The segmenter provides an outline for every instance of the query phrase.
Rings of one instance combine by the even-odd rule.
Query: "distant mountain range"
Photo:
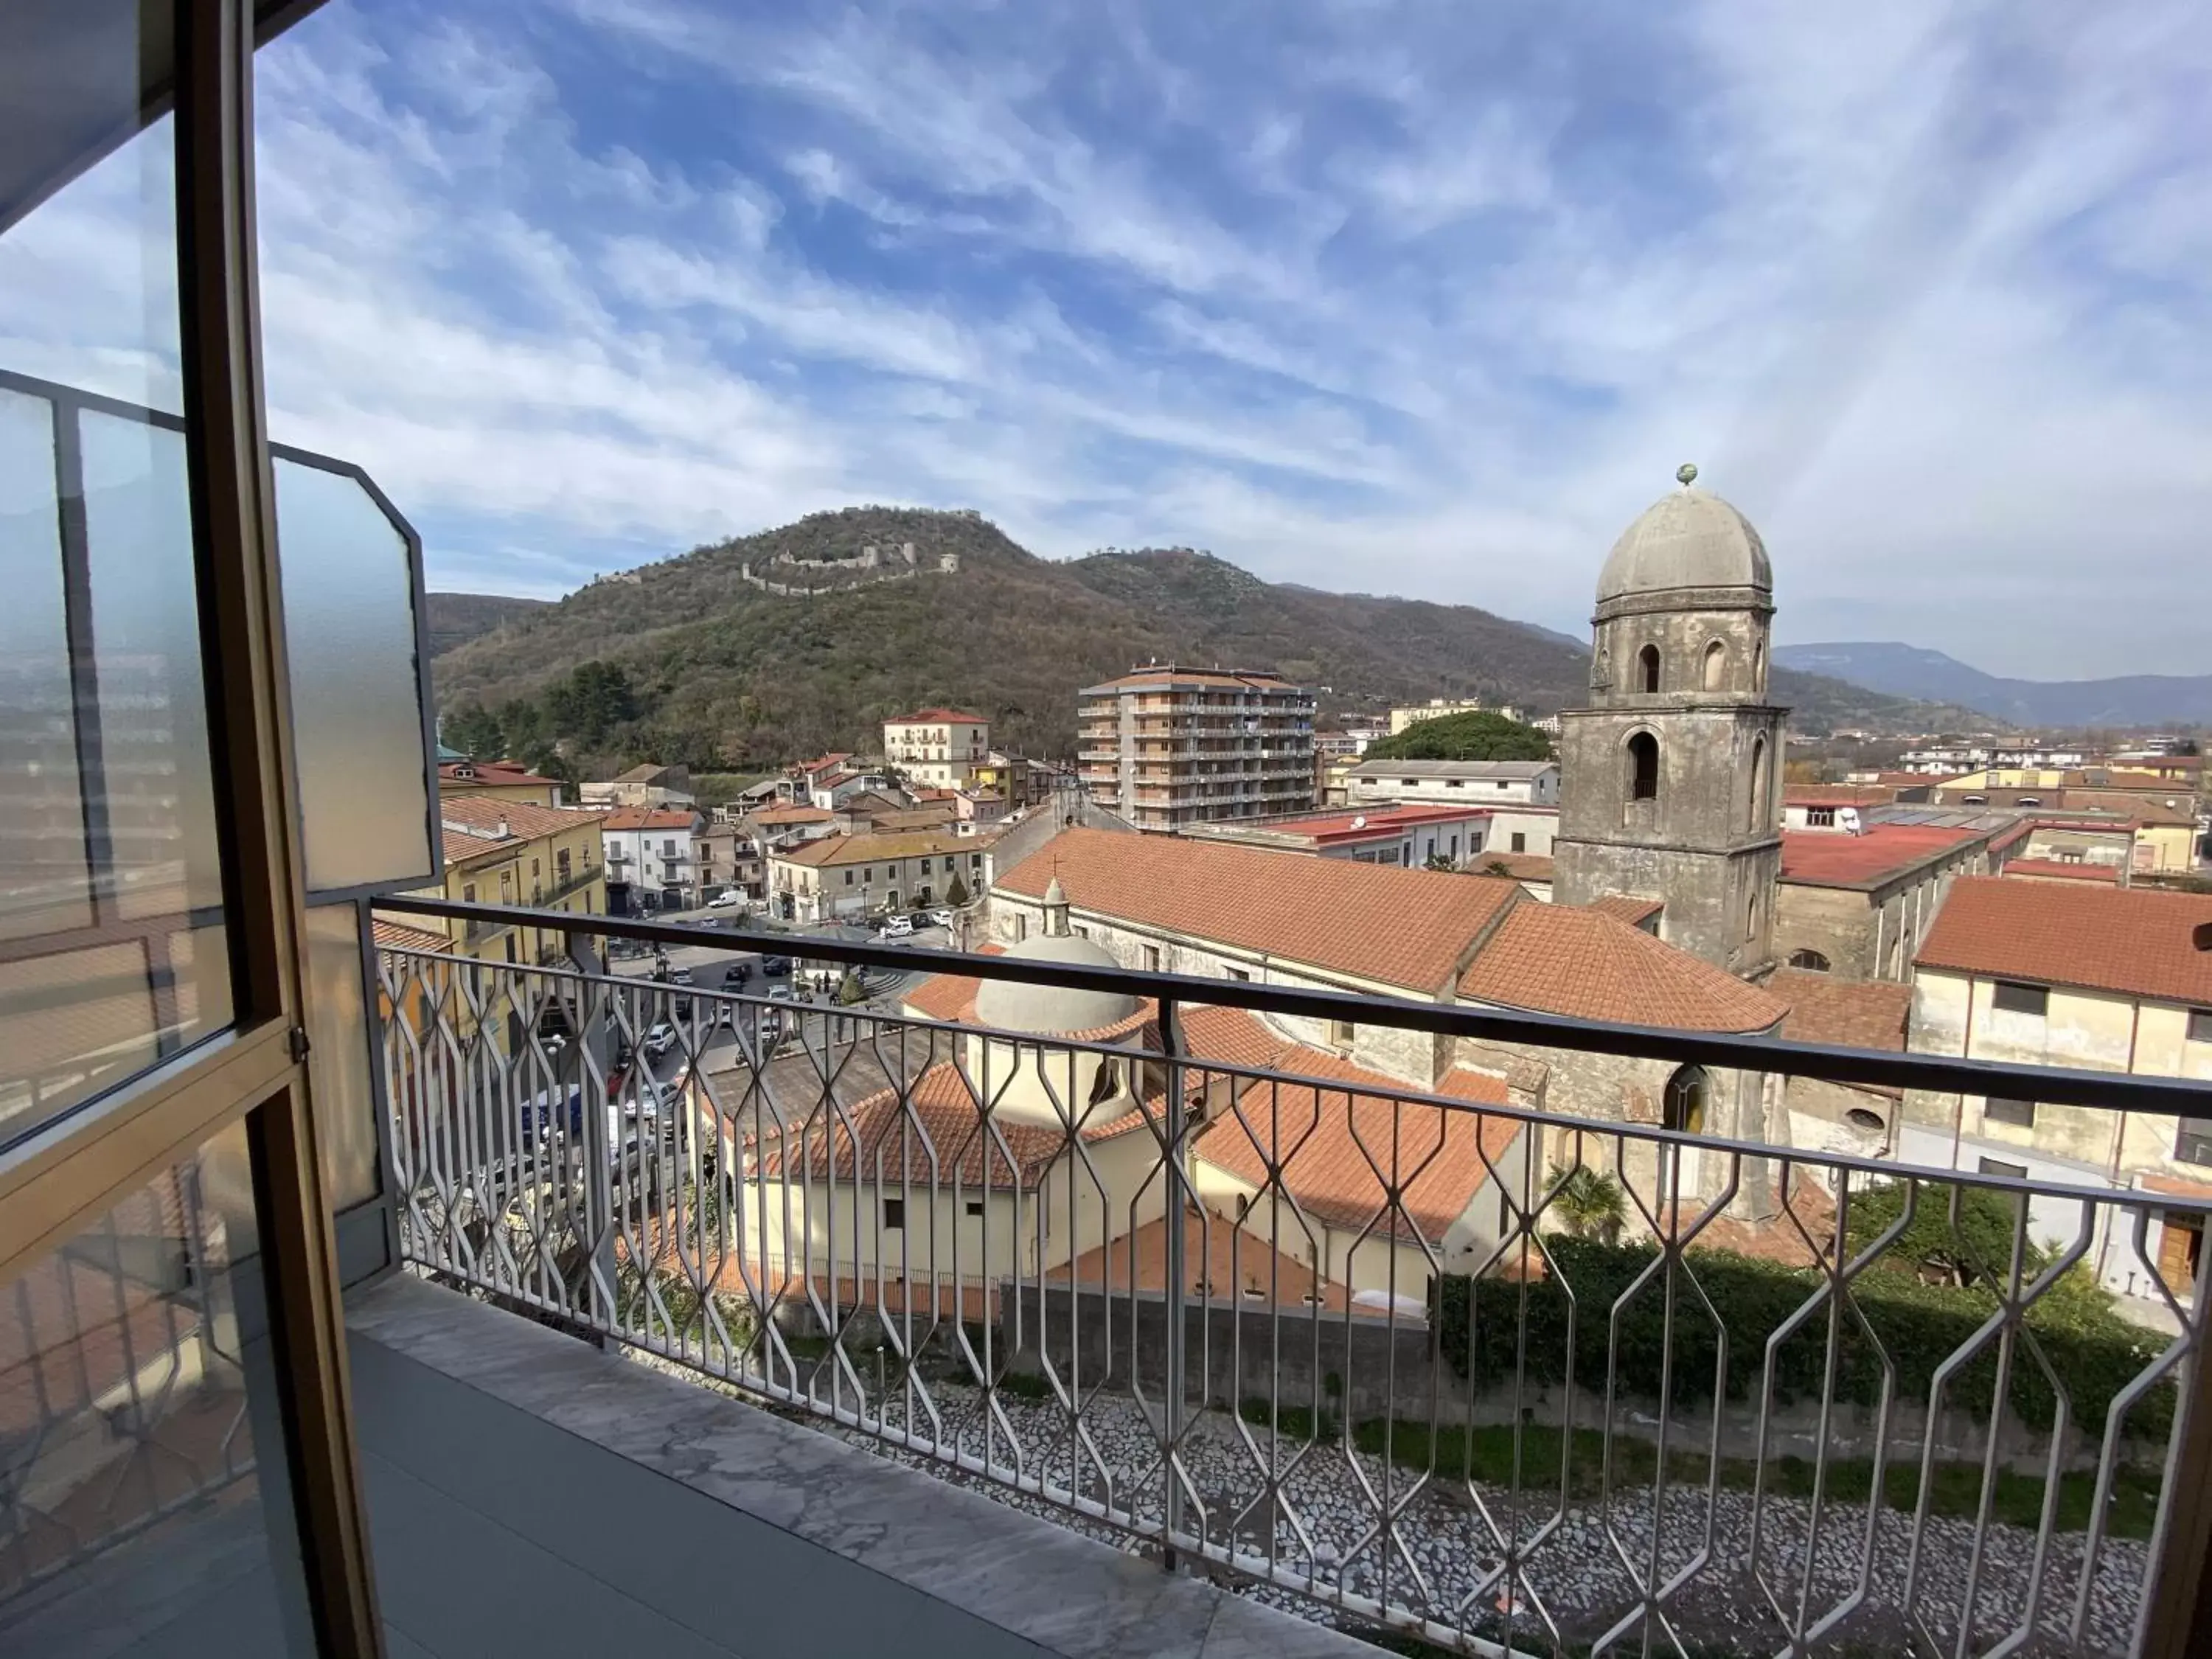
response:
[[[1073,753],[1077,690],[1150,660],[1268,668],[1321,688],[1323,716],[1379,713],[1392,702],[1474,696],[1547,714],[1586,695],[1588,651],[1580,641],[1474,608],[1271,584],[1227,562],[1189,549],[1109,550],[1065,562],[1036,557],[975,513],[869,507],[825,513],[598,581],[550,605],[529,605],[437,656],[433,676],[441,709],[521,708],[536,730],[559,737],[571,704],[559,684],[586,661],[605,660],[626,672],[636,705],[592,756],[747,767],[874,744],[884,717],[935,702],[966,705],[990,716],[1005,741],[1044,757]],[[1972,716],[1777,668],[1773,689],[1801,731],[1850,723],[1894,730],[1932,730]],[[465,595],[434,595],[433,614],[478,623],[486,614]]]
[[[2079,681],[2039,681],[1987,674],[1938,651],[1890,641],[1809,644],[1776,647],[1777,665],[1840,679],[1876,692],[1975,708],[2008,724],[2027,726],[2133,726],[2212,724],[2212,676],[2134,676]]]
[[[431,591],[425,594],[427,623],[431,652],[434,658],[550,603],[542,600],[507,596]]]

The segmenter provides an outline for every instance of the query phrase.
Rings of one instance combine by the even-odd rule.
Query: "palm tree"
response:
[[[1553,1170],[1557,1191],[1552,1206],[1568,1231],[1577,1237],[1597,1239],[1609,1245],[1617,1243],[1627,1217],[1622,1189],[1615,1178],[1586,1165],[1578,1164],[1571,1171]]]

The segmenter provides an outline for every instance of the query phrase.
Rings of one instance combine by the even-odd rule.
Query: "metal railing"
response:
[[[999,1032],[869,1007],[808,1007],[599,972],[588,934],[777,951],[854,967],[915,968],[911,950],[566,916],[584,967],[536,969],[384,951],[385,1064],[403,1254],[422,1271],[805,1413],[922,1470],[975,1478],[1094,1532],[1465,1652],[2139,1651],[2176,1510],[2191,1502],[2204,1314],[2159,1246],[2166,1223],[2204,1224],[2212,1206],[2148,1192],[2011,1179],[1537,1110],[1475,1063],[1503,1054],[1598,1054],[1705,1066],[1701,1106],[1763,1122],[1792,1077],[2206,1115],[2203,1085],[1621,1026],[1224,981],[946,954],[945,967],[981,978],[1126,994],[1130,1018],[1082,1038]],[[1396,1082],[1297,1040],[1328,1021],[1441,1040],[1434,1091]],[[580,1041],[537,1039],[553,999]],[[666,1053],[617,1066],[665,1024]],[[405,899],[392,908],[440,915],[483,908]]]

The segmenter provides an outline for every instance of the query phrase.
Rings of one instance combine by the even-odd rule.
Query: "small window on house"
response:
[[[1992,1006],[1996,1011],[2043,1017],[2047,1016],[2049,992],[2045,987],[1998,980],[1992,988]]]
[[[477,899],[477,888],[472,883],[464,885],[463,895],[464,902],[475,902]]]
[[[1162,960],[1160,949],[1158,945],[1148,945],[1142,946],[1142,962],[1146,971],[1154,973],[1160,972]]]
[[[1880,1114],[1865,1108],[1854,1107],[1848,1109],[1845,1114],[1846,1121],[1852,1127],[1869,1133],[1881,1133],[1887,1126]]]
[[[1962,804],[1969,805],[1986,805],[1989,802],[1985,794],[1969,794],[1962,797]]]
[[[1807,826],[1815,828],[1832,827],[1837,820],[1836,808],[1826,806],[1808,807],[1805,813]]]
[[[984,1201],[977,1198],[966,1200],[964,1207],[966,1215],[971,1218],[980,1218],[983,1216],[985,1208]]]
[[[1793,952],[1788,959],[1788,965],[1792,968],[1815,972],[1829,972],[1832,967],[1831,960],[1823,953],[1811,949],[1801,949]]]
[[[1329,1027],[1331,1042],[1339,1046],[1347,1048],[1352,1046],[1354,1040],[1355,1023],[1346,1019],[1331,1019]]]
[[[2212,1165],[2212,1119],[2184,1117],[2179,1122],[2174,1156],[2178,1161],[2203,1165]]]
[[[1983,1156],[1978,1162],[1978,1170],[1980,1174],[2016,1178],[2025,1178],[2028,1172],[2026,1165]]]
[[[903,1228],[905,1215],[905,1200],[887,1198],[882,1200],[883,1227],[886,1230],[900,1230]]]
[[[854,872],[849,867],[843,872],[843,878],[844,884],[852,885],[854,880]]]
[[[2187,1036],[2188,1041],[2212,1043],[2212,1010],[2191,1010],[2188,1017]]]
[[[1639,732],[1631,736],[1626,745],[1629,769],[1630,799],[1638,800],[1656,799],[1659,784],[1659,747],[1656,737],[1650,732]]]
[[[1249,982],[1251,976],[1249,971],[1241,968],[1231,966],[1224,968],[1224,975],[1228,979],[1241,982]]]
[[[1527,849],[1527,839],[1525,832],[1515,831],[1510,833],[1510,850],[1514,853],[1525,853]]]
[[[1716,692],[1723,690],[1725,678],[1727,652],[1724,643],[1717,640],[1708,645],[1704,656],[1702,668],[1702,686],[1706,692]]]
[[[1643,692],[1649,694],[1657,693],[1661,688],[1661,660],[1659,649],[1655,644],[1645,644],[1638,653],[1638,683]]]
[[[1014,939],[1018,943],[1026,939],[1027,919],[1024,915],[1018,915],[1013,917]]]
[[[1984,1121],[2032,1128],[2035,1119],[2036,1103],[2032,1101],[2002,1097],[1986,1097],[1984,1107]]]

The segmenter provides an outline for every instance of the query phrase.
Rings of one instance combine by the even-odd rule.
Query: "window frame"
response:
[[[2039,1018],[2048,1018],[2050,990],[2048,987],[2017,980],[1996,979],[1991,981],[1990,1009],[1993,1013],[2011,1013]]]

